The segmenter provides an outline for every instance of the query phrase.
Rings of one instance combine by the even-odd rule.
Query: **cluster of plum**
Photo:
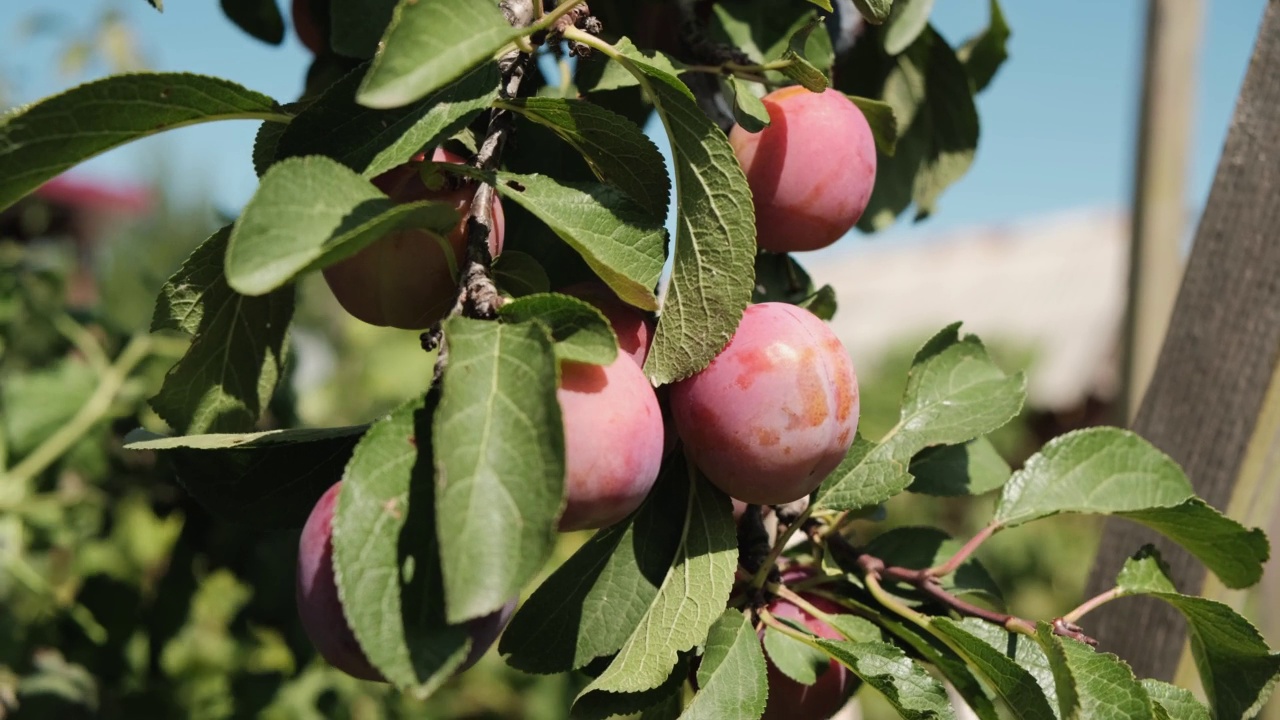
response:
[[[664,455],[678,443],[709,480],[736,501],[734,506],[786,504],[808,496],[843,459],[853,441],[859,415],[858,385],[848,353],[825,323],[802,307],[769,301],[748,307],[734,336],[708,367],[693,376],[655,391],[642,370],[654,329],[653,317],[620,301],[603,282],[587,282],[559,290],[595,305],[610,322],[620,343],[617,360],[606,366],[563,362],[557,396],[562,412],[566,450],[566,503],[558,526],[563,532],[611,526],[637,509],[655,483]],[[876,156],[870,128],[860,111],[839,92],[788,87],[763,98],[772,124],[757,134],[735,126],[728,137],[752,189],[760,249],[771,253],[811,250],[830,245],[850,230],[866,207],[874,181]],[[420,229],[395,232],[323,272],[337,300],[354,316],[369,323],[411,329],[425,329],[445,316],[453,304],[457,279],[455,258],[463,256],[473,185],[431,191],[419,175],[425,154],[376,178],[373,183],[396,201],[438,200],[453,204],[464,219],[445,237]],[[347,627],[335,586],[331,557],[331,522],[340,482],[319,499],[301,536],[297,593],[301,618],[316,647],[330,663],[357,677],[380,680]],[[827,717],[838,709],[853,690],[855,680],[834,660],[815,685],[801,685],[769,665],[770,703],[766,716]],[[512,614],[513,605],[470,623],[473,649],[464,670],[490,646]],[[839,637],[831,627],[787,601],[775,597],[769,609],[775,616],[804,623],[822,637]],[[502,207],[495,197],[489,250],[496,257],[503,249]],[[432,161],[461,163],[462,159],[437,148]],[[840,612],[834,604],[814,596],[810,601],[825,611]]]

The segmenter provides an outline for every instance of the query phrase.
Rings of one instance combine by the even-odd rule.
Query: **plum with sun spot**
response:
[[[676,429],[691,457],[711,481],[734,498],[753,504],[769,505],[787,503],[808,495],[841,461],[852,443],[859,416],[857,380],[849,356],[827,325],[807,310],[783,303],[764,303],[748,307],[736,332],[724,350],[704,370],[671,386],[670,403]]]

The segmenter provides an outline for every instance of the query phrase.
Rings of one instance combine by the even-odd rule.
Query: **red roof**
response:
[[[135,215],[145,213],[150,209],[153,199],[150,191],[146,188],[119,183],[108,185],[98,181],[62,176],[46,183],[34,192],[35,196],[46,201],[78,209]]]

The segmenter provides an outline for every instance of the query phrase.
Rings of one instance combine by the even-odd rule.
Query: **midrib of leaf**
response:
[[[663,592],[672,583],[676,568],[687,559],[688,538],[693,516],[692,512],[697,495],[697,489],[694,484],[695,480],[690,469],[690,477],[686,500],[686,507],[684,521],[681,531],[679,549],[676,556],[668,567],[662,583],[650,604],[641,622],[645,627],[646,634],[645,647],[650,647],[649,634],[652,623],[647,621],[654,608],[663,598]],[[584,695],[603,680],[617,674],[612,664],[601,676],[591,683],[580,695]],[[629,650],[635,637],[634,633],[623,646],[622,652]],[[670,639],[670,632],[666,637]]]
[[[500,360],[502,356],[501,350],[504,340],[504,333],[498,332],[497,341],[494,345],[495,351],[492,356],[495,360],[491,363],[493,370],[490,374],[490,378],[487,407],[484,416],[485,420],[480,432],[480,448],[488,448],[492,432],[492,423],[498,396],[498,381],[501,371]],[[471,519],[475,517],[475,504],[478,493],[474,492],[475,482],[471,483],[472,491],[468,493],[467,508],[467,520],[469,525]],[[498,486],[510,504],[516,505],[505,484],[498,482]],[[486,475],[490,475],[488,458],[482,454],[483,461]],[[517,356],[513,355],[512,360]]]

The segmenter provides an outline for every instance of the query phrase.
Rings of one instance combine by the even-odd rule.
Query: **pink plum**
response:
[[[347,312],[366,323],[414,330],[427,328],[444,317],[452,308],[458,289],[458,264],[465,258],[467,233],[466,220],[476,188],[474,183],[468,181],[455,190],[430,190],[422,180],[419,171],[426,155],[418,154],[410,162],[387,171],[372,181],[396,203],[432,200],[451,204],[459,213],[459,222],[446,238],[425,230],[403,230],[390,233],[322,272],[335,297]],[[504,220],[501,206],[495,195],[493,203],[494,232],[489,237],[489,250],[495,258],[503,248]],[[464,159],[438,147],[431,156],[434,162],[462,163]]]
[[[657,478],[662,458],[664,432],[661,414],[653,388],[639,366],[626,354],[621,353],[607,366],[568,362],[562,364],[560,385],[557,395],[562,411],[566,449],[566,505],[558,529],[565,531],[606,527],[620,521],[640,505]]]
[[[756,134],[734,125],[728,137],[751,188],[756,217],[758,248],[774,252],[806,251],[825,247],[835,242],[854,226],[868,205],[875,179],[877,158],[872,132],[864,115],[847,97],[832,88],[816,94],[796,85],[771,92],[762,99],[772,124]]]
[[[651,316],[643,311],[622,301],[605,283],[598,281],[585,281],[566,287],[558,292],[581,299],[595,306],[609,321],[617,337],[620,350],[631,357],[639,366],[643,367],[652,339],[655,324]]]
[[[768,657],[766,652],[768,692],[768,700],[762,720],[790,720],[794,718],[825,720],[840,711],[860,684],[860,679],[833,658],[812,685],[805,685],[794,680],[780,671]],[[775,617],[802,624],[819,637],[834,640],[846,639],[836,629],[785,599],[775,598],[768,606],[768,611]],[[829,614],[843,614],[849,611],[823,597],[800,593],[801,597],[819,610]],[[784,573],[784,582],[797,580],[812,572]]]
[[[332,666],[356,678],[373,681],[385,681],[382,675],[369,661],[349,625],[337,590],[333,564],[332,522],[342,482],[338,482],[328,489],[315,504],[305,524],[300,537],[296,586],[296,597],[299,615],[304,629],[315,648]],[[513,600],[492,614],[469,621],[466,625],[472,644],[468,656],[456,672],[461,672],[472,666],[482,656],[498,637],[515,611],[517,601]]]
[[[847,352],[825,323],[806,310],[786,303],[763,303],[748,307],[736,332],[724,350],[704,370],[671,386],[670,404],[676,428],[691,458],[714,484],[734,498],[747,503],[773,505],[791,502],[810,494],[841,461],[854,440],[860,408],[856,376]]]

